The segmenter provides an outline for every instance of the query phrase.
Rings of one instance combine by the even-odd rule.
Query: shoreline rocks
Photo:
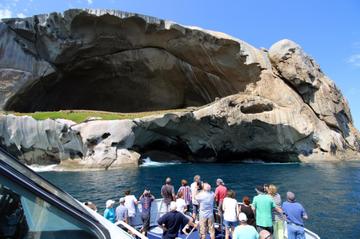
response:
[[[319,162],[360,158],[360,135],[353,125],[351,113],[346,100],[334,83],[321,70],[318,64],[296,43],[286,39],[277,42],[269,50],[256,48],[243,41],[222,33],[179,24],[151,17],[118,11],[73,9],[64,12],[39,15],[22,19],[4,19],[0,24],[0,110],[25,112],[66,109],[84,109],[125,112],[148,111],[181,108],[188,109],[130,120],[101,120],[95,118],[79,124],[62,119],[37,121],[27,116],[0,115],[0,144],[27,164],[59,164],[69,168],[108,169],[125,166],[137,166],[140,158],[151,155],[162,158],[180,159],[191,162],[225,162],[259,158],[269,162]]]

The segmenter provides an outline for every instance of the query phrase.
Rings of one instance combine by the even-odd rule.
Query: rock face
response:
[[[117,11],[70,10],[60,14],[39,15],[31,18],[3,20],[0,28],[2,52],[0,56],[0,68],[7,85],[3,88],[6,94],[0,102],[3,109],[26,112],[38,110],[81,109],[120,111],[125,112],[180,108],[191,106],[199,106],[211,102],[217,97],[222,97],[242,91],[250,84],[260,80],[259,76],[262,68],[270,65],[266,54],[243,42],[222,34],[184,27],[174,23],[154,18]]]
[[[240,40],[222,33],[185,26],[151,17],[117,11],[89,10],[68,10],[62,14],[54,13],[22,19],[5,19],[0,25],[0,106],[3,110],[27,112],[38,110],[83,109],[129,112],[192,107],[184,111],[132,120],[120,120],[112,121],[94,120],[78,124],[62,120],[35,121],[31,118],[6,115],[0,117],[2,144],[26,162],[43,164],[73,162],[82,166],[108,168],[128,164],[137,164],[139,157],[158,155],[192,161],[239,161],[249,158],[259,158],[272,161],[313,161],[347,159],[359,157],[359,133],[353,126],[351,114],[347,102],[335,85],[321,70],[314,60],[305,53],[300,46],[289,40],[283,40],[276,43],[268,50],[259,50]]]

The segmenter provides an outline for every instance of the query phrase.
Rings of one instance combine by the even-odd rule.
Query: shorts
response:
[[[143,224],[143,230],[147,232],[149,230],[150,226],[150,214],[142,214],[141,217]]]
[[[238,221],[230,221],[224,220],[223,223],[225,227],[225,228],[229,229],[227,228],[236,227],[238,225]]]

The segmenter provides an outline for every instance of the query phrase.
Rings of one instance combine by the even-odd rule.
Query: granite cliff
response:
[[[79,124],[61,119],[38,121],[26,116],[0,115],[0,130],[1,144],[28,164],[45,164],[56,163],[105,168],[138,163],[140,157],[171,158],[193,161],[213,162],[259,158],[271,161],[317,161],[359,158],[360,135],[353,125],[351,114],[347,102],[335,85],[321,70],[317,63],[296,43],[285,39],[274,44],[269,50],[256,48],[243,41],[222,33],[187,26],[151,17],[118,11],[72,9],[62,13],[53,13],[24,18],[3,19],[0,23],[0,108],[4,111],[26,112],[71,109],[80,109],[129,112],[175,109],[172,113],[157,115],[131,120],[91,120]]]

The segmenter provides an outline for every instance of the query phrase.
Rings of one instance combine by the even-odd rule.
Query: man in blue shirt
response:
[[[125,207],[124,202],[125,204],[125,199],[123,196],[119,201],[120,205],[117,207],[115,212],[116,216],[116,221],[122,221],[126,223],[128,223],[128,209]]]
[[[291,192],[287,192],[287,201],[282,204],[282,207],[286,217],[288,233],[288,239],[305,239],[304,224],[303,219],[308,219],[308,217],[305,211],[305,210],[301,204],[295,201],[295,194]]]
[[[198,203],[199,201],[200,208],[199,208],[200,230],[200,239],[206,239],[206,235],[208,231],[210,234],[210,239],[215,239],[215,238],[214,218],[213,213],[215,194],[211,191],[211,187],[208,183],[204,183],[203,186],[203,191],[197,194],[196,194],[195,198]]]
[[[158,219],[158,223],[163,230],[163,234],[162,239],[174,239],[176,238],[181,227],[182,226],[187,224],[191,226],[196,227],[196,226],[197,225],[192,222],[192,218],[188,217],[187,217],[182,213],[177,211],[176,208],[177,208],[176,204],[173,200],[170,204],[170,212],[167,213],[160,218]]]

